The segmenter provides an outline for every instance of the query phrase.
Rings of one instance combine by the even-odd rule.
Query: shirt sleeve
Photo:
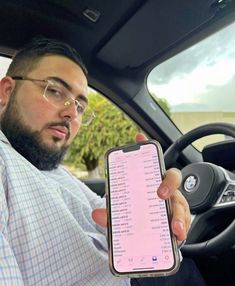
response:
[[[12,250],[8,242],[4,236],[3,233],[0,233],[0,282],[1,286],[23,286],[23,280],[17,262],[15,258]]]
[[[7,226],[8,218],[8,210],[6,196],[6,191],[4,187],[2,172],[0,172],[0,285],[3,286],[22,286],[24,285],[21,273],[13,252],[9,243],[8,238]],[[3,169],[0,163],[0,171]]]

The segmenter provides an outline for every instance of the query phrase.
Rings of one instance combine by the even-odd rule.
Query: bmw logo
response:
[[[184,188],[187,192],[191,192],[195,190],[196,187],[198,182],[198,178],[194,175],[191,175],[187,177],[184,183]]]

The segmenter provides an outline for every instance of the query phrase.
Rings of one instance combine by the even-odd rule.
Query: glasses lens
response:
[[[95,115],[92,109],[84,103],[77,101],[74,100],[73,96],[61,83],[50,80],[45,88],[44,95],[45,99],[52,104],[57,107],[61,107],[68,106],[74,103],[77,107],[77,113],[79,117],[81,117],[82,126],[83,125],[88,126],[95,117]]]
[[[65,87],[62,84],[49,80],[44,92],[44,96],[48,101],[57,106],[61,106],[61,103],[62,105],[65,100],[66,102],[67,97],[67,91]]]
[[[95,115],[93,111],[90,107],[91,106],[86,106],[86,107],[82,115],[82,125],[87,126],[90,124],[95,117]]]

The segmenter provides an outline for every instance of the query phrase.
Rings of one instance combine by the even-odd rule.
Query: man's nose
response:
[[[70,99],[65,102],[63,107],[60,112],[60,116],[64,118],[69,118],[71,120],[75,119],[78,116],[76,103],[71,99]]]

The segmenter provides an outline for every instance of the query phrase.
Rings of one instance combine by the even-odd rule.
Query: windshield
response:
[[[191,47],[170,59],[153,69],[148,78],[147,84],[150,92],[156,101],[164,101],[167,107],[170,112],[166,112],[183,134],[196,127],[207,123],[220,122],[224,122],[235,123],[235,28],[235,22],[222,30]],[[213,142],[221,140],[222,136],[218,136],[217,140],[213,139]],[[201,150],[203,144],[196,146]]]

